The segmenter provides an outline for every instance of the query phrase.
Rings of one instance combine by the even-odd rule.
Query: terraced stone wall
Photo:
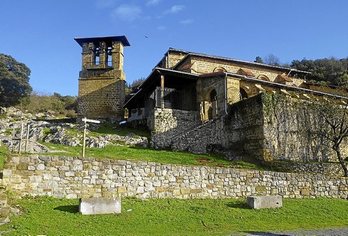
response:
[[[70,157],[31,156],[26,158],[12,157],[6,164],[3,173],[3,183],[8,190],[19,196],[29,195],[34,196],[49,196],[69,198],[94,197],[102,196],[106,197],[115,196],[131,196],[144,199],[151,198],[179,198],[183,199],[194,198],[218,198],[245,197],[251,195],[280,195],[287,198],[320,197],[348,198],[348,178],[338,178],[321,175],[270,172],[270,171],[247,170],[228,168],[200,166],[185,166],[133,161],[85,159]]]

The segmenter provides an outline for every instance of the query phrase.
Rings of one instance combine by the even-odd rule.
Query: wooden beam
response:
[[[161,103],[161,108],[164,108],[164,75],[161,74],[160,76],[161,82],[160,80],[161,86],[161,98],[160,105]]]

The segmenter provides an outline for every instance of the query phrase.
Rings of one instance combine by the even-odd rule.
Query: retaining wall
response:
[[[310,175],[290,173],[280,173],[276,172],[201,166],[192,166],[166,165],[157,163],[114,160],[83,159],[70,157],[48,157],[32,156],[28,157],[12,157],[8,161],[3,172],[3,184],[12,192],[19,196],[29,195],[34,196],[49,196],[69,198],[91,197],[119,195],[124,196],[133,196],[139,198],[219,198],[242,197],[253,195],[279,195],[289,198],[316,197],[329,197],[346,199],[348,195],[348,178],[338,178],[321,175]]]

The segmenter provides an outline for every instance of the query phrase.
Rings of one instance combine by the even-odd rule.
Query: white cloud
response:
[[[159,4],[159,2],[162,0],[148,0],[146,4],[147,6],[151,6]]]
[[[171,8],[166,11],[165,10],[165,14],[174,14],[179,12],[183,10],[184,10],[185,6],[183,5],[173,5]]]
[[[121,5],[119,6],[113,10],[112,15],[112,16],[120,19],[126,21],[133,21],[139,18],[140,18],[141,14],[142,14],[142,10],[139,6],[135,5]]]
[[[185,25],[191,24],[195,21],[192,19],[184,19],[186,20],[182,20],[178,23]]]

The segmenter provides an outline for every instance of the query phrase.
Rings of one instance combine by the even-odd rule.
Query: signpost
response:
[[[83,159],[85,156],[85,151],[86,147],[85,149],[86,143],[86,135],[87,123],[94,123],[98,124],[101,122],[98,120],[88,119],[85,117],[86,118],[82,118],[82,120],[84,123],[83,139],[82,155]]]

